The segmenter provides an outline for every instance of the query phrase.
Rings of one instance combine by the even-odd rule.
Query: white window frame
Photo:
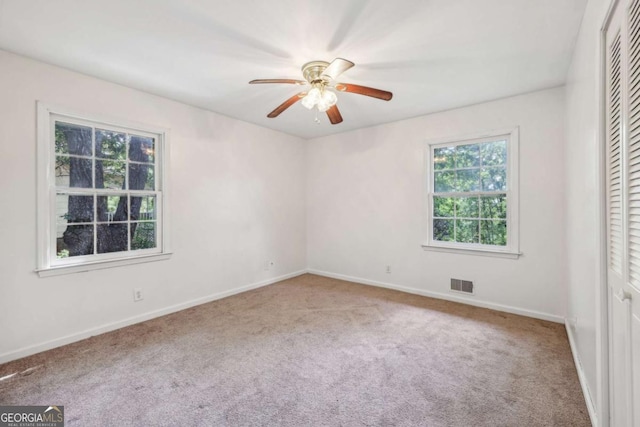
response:
[[[172,255],[169,249],[169,218],[167,189],[169,146],[168,142],[169,134],[168,129],[118,119],[101,117],[70,110],[66,108],[38,102],[37,107],[37,265],[36,272],[42,277],[73,273],[167,259]],[[82,256],[60,259],[56,257],[55,236],[57,228],[56,219],[55,145],[55,121],[95,127],[104,127],[109,130],[126,132],[144,136],[150,136],[156,139],[155,183],[156,206],[160,207],[156,219],[156,248]],[[68,193],[93,195],[97,192],[93,189],[83,189],[69,188]],[[135,190],[101,190],[100,193],[111,193],[120,195],[125,192],[134,196]]]
[[[422,248],[426,250],[517,259],[521,254],[519,250],[519,173],[518,169],[519,159],[519,127],[502,129],[462,136],[442,138],[426,141],[424,175],[425,190],[424,195],[425,223]],[[507,180],[507,188],[505,192],[507,199],[507,246],[488,245],[477,243],[444,242],[433,239],[433,208],[434,184],[433,155],[436,148],[491,142],[498,140],[507,140],[507,162],[506,166]],[[461,194],[483,194],[479,191]]]

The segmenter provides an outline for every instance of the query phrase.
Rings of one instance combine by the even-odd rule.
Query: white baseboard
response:
[[[145,313],[119,321],[110,323],[59,338],[5,353],[0,354],[0,364],[4,363],[75,342],[91,337],[155,318],[223,298],[272,284],[284,280],[307,273],[306,269],[244,286],[230,290],[213,294],[164,308]]]
[[[593,427],[599,426],[597,413],[589,387],[586,378],[577,350],[573,329],[566,320],[565,325],[571,350],[578,375],[579,380],[585,400],[588,411],[591,421]]]
[[[525,316],[560,323],[565,323],[562,317],[540,312],[503,305],[490,302],[441,293],[412,288],[350,276],[311,269],[302,270],[252,284],[189,301],[146,313],[108,324],[16,350],[0,354],[0,364],[82,340],[86,338],[108,332],[178,311],[275,283],[284,280],[308,273],[368,285],[386,288],[414,294],[466,304]]]
[[[448,294],[401,286],[393,284],[355,277],[312,269],[307,269],[308,273],[362,284],[386,288],[433,298],[446,300],[475,306],[534,318],[559,323],[565,323],[563,317],[542,312],[514,307],[495,303]]]

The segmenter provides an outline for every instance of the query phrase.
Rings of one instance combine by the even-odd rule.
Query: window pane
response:
[[[153,163],[155,159],[155,142],[154,138],[131,135],[130,138],[129,158],[131,161],[140,162]]]
[[[68,225],[65,229],[61,231],[56,240],[56,258],[63,258],[86,255],[92,255],[94,252],[94,229],[93,225]]]
[[[126,162],[107,160],[96,160],[96,188],[100,188],[121,190],[125,188],[124,184],[126,176]]]
[[[126,134],[109,131],[106,130],[96,129],[96,157],[122,161],[126,160]]]
[[[56,156],[55,171],[55,185],[58,187],[69,187],[70,183],[70,158],[63,156]]]
[[[155,167],[153,166],[149,166],[147,170],[147,178],[145,184],[145,190],[155,190]]]
[[[155,248],[156,246],[156,222],[141,222],[139,223],[131,223],[131,230],[132,235],[131,244],[131,250]]]
[[[506,141],[495,141],[497,142],[485,143],[481,145],[481,154],[482,162],[483,166],[492,166],[505,165],[506,163],[507,154]]]
[[[456,218],[479,218],[479,202],[477,197],[461,197],[456,199]]]
[[[105,253],[127,251],[128,249],[128,239],[127,235],[128,225],[127,223],[117,223],[113,224],[99,224],[97,227],[97,243],[98,253]]]
[[[465,243],[479,243],[479,227],[478,220],[456,220],[456,242]]]
[[[134,190],[155,190],[154,171],[154,166],[147,164],[137,164],[133,163],[129,165],[129,189]]]
[[[58,239],[62,238],[63,234],[67,227],[68,209],[68,200],[69,196],[66,194],[56,194],[56,208],[55,212],[56,226],[56,238]]]
[[[454,220],[442,219],[435,219],[433,222],[433,236],[434,240],[443,241],[454,241]]]
[[[494,167],[492,168],[482,168],[482,189],[485,191],[501,191],[506,190],[506,167]]]
[[[480,190],[480,169],[472,169],[470,170],[457,170],[457,191],[465,192],[476,191]]]
[[[98,221],[104,222],[127,221],[128,210],[127,207],[127,195],[111,195],[109,196],[97,196],[97,205]]]
[[[456,168],[480,167],[480,150],[479,145],[475,144],[473,145],[460,145],[456,147]]]
[[[133,220],[143,220],[141,221],[155,220],[156,218],[155,208],[156,204],[156,196],[144,196],[142,197],[131,197],[131,208],[130,219]]]
[[[433,161],[435,170],[449,169],[453,169],[455,166],[455,147],[445,147],[443,148],[434,148],[434,157]]]
[[[434,209],[433,213],[434,217],[454,217],[454,198],[446,197],[434,197],[433,200]]]
[[[57,154],[67,154],[90,157],[93,155],[92,144],[92,127],[81,126],[62,122],[56,122],[55,127],[55,150]]]
[[[506,219],[507,211],[507,204],[506,195],[498,195],[500,196],[482,197],[481,200],[481,217],[489,219]]]
[[[498,221],[482,220],[481,223],[481,243],[490,245],[494,245],[505,246],[507,243],[507,226],[506,221]]]
[[[94,196],[88,196],[70,195],[62,193],[58,193],[56,196],[56,220],[58,224],[75,223],[84,223],[93,221],[94,213]]]
[[[435,192],[450,192],[455,191],[455,171],[446,171],[442,172],[436,172],[434,175],[434,182]]]
[[[62,187],[83,188],[93,188],[93,163],[91,159],[80,158],[72,157],[56,156],[55,175],[56,186]]]

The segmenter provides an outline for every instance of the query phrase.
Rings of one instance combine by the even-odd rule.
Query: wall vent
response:
[[[473,282],[471,281],[464,280],[451,278],[451,291],[460,292],[469,294],[473,294]]]

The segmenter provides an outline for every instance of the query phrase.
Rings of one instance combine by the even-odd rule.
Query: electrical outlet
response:
[[[269,270],[273,269],[275,266],[275,261],[269,261]]]
[[[386,272],[387,274],[391,274],[391,267],[392,266],[388,265],[386,267]]]
[[[143,300],[143,293],[141,288],[135,288],[133,292],[133,298],[134,302],[137,302]]]

